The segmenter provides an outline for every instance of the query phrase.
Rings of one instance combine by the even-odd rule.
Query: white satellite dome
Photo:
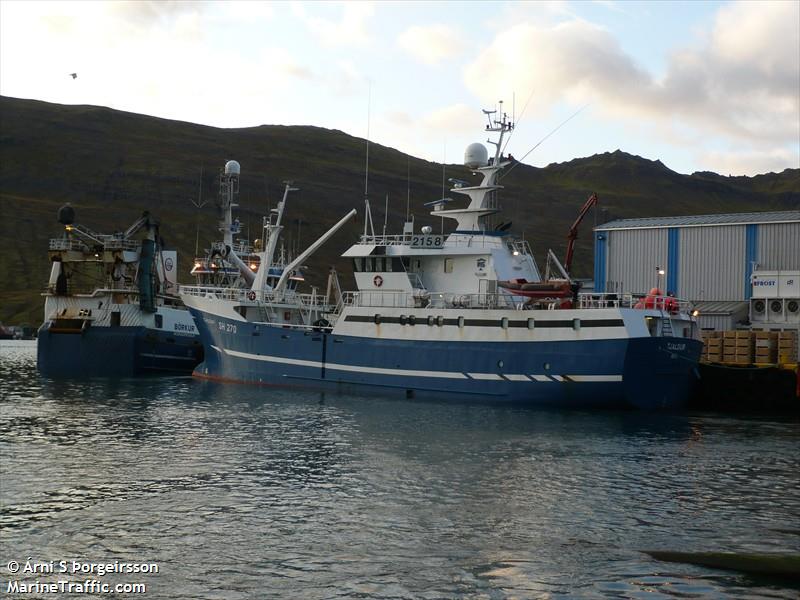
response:
[[[236,160],[230,160],[225,164],[224,171],[226,175],[240,175],[240,165]]]
[[[475,169],[481,167],[487,166],[488,162],[488,150],[482,143],[472,143],[465,149],[464,163],[468,168]]]

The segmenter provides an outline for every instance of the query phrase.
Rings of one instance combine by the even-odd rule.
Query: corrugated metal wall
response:
[[[757,256],[758,268],[764,270],[800,270],[800,223],[779,223],[771,224],[758,224],[758,239]]]
[[[744,299],[746,225],[730,225],[728,226],[696,227],[681,228],[680,237],[679,281],[677,296],[693,300],[708,300],[731,301]]]
[[[603,281],[596,281],[596,288],[605,283],[604,291],[643,293],[656,285],[656,266],[664,268],[668,273],[660,279],[660,285],[689,300],[740,301],[750,298],[749,273],[754,261],[761,270],[800,270],[800,222],[788,223],[770,223],[639,229],[613,229],[596,232],[596,251],[601,250],[596,257],[595,274],[603,277]],[[597,262],[604,259],[605,272]]]
[[[703,315],[702,312],[698,318],[698,325],[700,329],[709,329],[719,331],[734,330],[738,322],[738,319],[730,315]]]
[[[645,293],[657,284],[657,274],[656,267],[667,268],[667,228],[658,229],[616,230],[607,231],[607,254],[606,291]],[[661,277],[660,285],[665,285],[665,278]]]

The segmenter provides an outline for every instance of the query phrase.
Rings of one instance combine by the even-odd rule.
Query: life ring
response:
[[[383,279],[380,275],[376,275],[373,280],[375,287],[381,287],[383,283]]]
[[[249,292],[248,292],[247,296],[250,301],[255,301],[256,297],[256,292],[252,290]]]

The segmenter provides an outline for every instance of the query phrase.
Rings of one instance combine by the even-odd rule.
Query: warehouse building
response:
[[[794,271],[800,276],[800,211],[769,212],[629,219],[612,221],[594,228],[595,258],[595,292],[640,293],[655,287],[696,303],[702,328],[732,329],[753,319],[753,305],[760,309],[764,303],[752,302],[754,276],[763,285],[762,273],[784,277],[780,281],[793,281]],[[770,317],[800,323],[800,311],[796,316],[788,308],[797,308],[797,303],[780,297],[780,315],[776,310]],[[766,307],[778,307],[775,302],[767,302]],[[791,290],[783,284],[782,290]]]

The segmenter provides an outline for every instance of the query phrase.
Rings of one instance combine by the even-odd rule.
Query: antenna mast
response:
[[[369,156],[370,129],[371,107],[371,80],[368,83],[368,103],[366,149],[365,170],[365,193],[364,191],[365,207],[364,237],[366,237],[368,232],[368,225],[371,233],[374,237],[374,231],[368,197]]]

